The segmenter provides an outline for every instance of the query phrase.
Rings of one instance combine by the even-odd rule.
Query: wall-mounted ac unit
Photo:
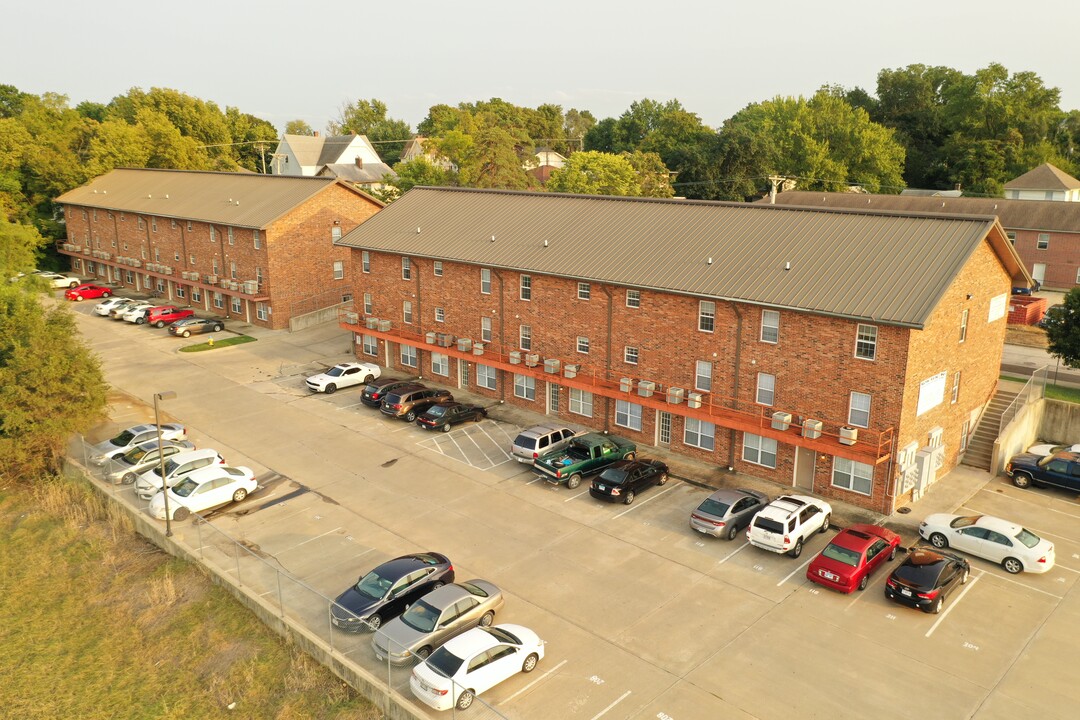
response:
[[[467,338],[457,338],[457,349],[462,352],[467,352],[471,349],[473,344],[471,339]]]
[[[561,363],[559,359],[550,358],[544,360],[544,366],[545,372],[549,373],[556,374],[560,371]]]
[[[354,312],[345,312],[343,315],[346,324],[357,324],[359,321],[359,317],[358,313]]]
[[[378,322],[378,330],[382,332],[387,332],[391,330],[392,325],[392,321],[388,319],[380,319]]]
[[[437,333],[436,336],[435,344],[441,347],[449,347],[453,345],[455,341],[455,337],[453,335],[446,333]]]
[[[235,291],[239,290],[239,283],[236,281],[229,281],[229,289],[233,291]]]
[[[638,387],[637,387],[639,396],[646,397],[650,397],[653,395],[656,388],[656,383],[652,381],[643,380],[638,382]]]
[[[683,388],[675,387],[670,387],[667,392],[667,402],[671,404],[681,404],[683,401],[685,392]]]
[[[219,281],[219,277],[215,274],[211,274],[206,276],[206,281],[208,284],[212,284],[216,285]]]
[[[529,367],[536,367],[540,362],[540,358],[539,354],[533,353],[527,353],[524,357],[525,365]]]
[[[566,364],[563,368],[564,377],[569,378],[575,378],[577,374],[580,370],[580,364]]]
[[[433,330],[425,333],[425,342],[428,344],[435,344],[436,340],[436,334]]]
[[[856,443],[858,435],[858,429],[851,427],[841,427],[839,431],[839,443],[846,445],[853,445]]]
[[[633,379],[628,377],[624,377],[620,379],[619,388],[621,392],[631,392],[633,388]]]
[[[369,317],[365,319],[365,324],[366,328],[374,330],[378,328],[379,323],[379,319],[374,317]]]
[[[509,354],[509,362],[512,364],[521,364],[521,353],[518,351],[511,351]]]
[[[228,289],[230,285],[230,281],[227,279],[220,279],[219,284],[220,287],[224,289]]]
[[[484,352],[484,343],[474,343],[472,347],[472,351],[474,355],[482,355]]]
[[[164,268],[164,273],[168,275],[172,275],[174,271],[172,267],[168,266]]]
[[[780,411],[781,412],[773,412],[771,426],[774,429],[783,431],[789,429],[792,419],[792,414]]]
[[[257,280],[248,280],[243,282],[243,290],[246,294],[253,295],[257,293],[258,289],[258,284]]]
[[[809,439],[816,439],[821,437],[823,424],[822,421],[814,419],[805,419],[802,426],[802,436]]]
[[[700,408],[702,405],[702,399],[703,397],[701,393],[691,392],[687,394],[687,403],[688,407],[693,408]]]

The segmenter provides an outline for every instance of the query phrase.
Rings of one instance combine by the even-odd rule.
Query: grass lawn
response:
[[[180,348],[180,352],[199,352],[241,344],[256,341],[256,338],[244,335],[237,335],[219,340],[212,338],[209,342],[186,346]]]
[[[0,486],[0,582],[0,716],[12,718],[146,719],[235,718],[254,719],[373,720],[381,716],[378,710],[323,667],[278,637],[194,566],[169,556],[134,533],[127,518],[110,511],[80,478],[46,481],[33,488],[11,484]]]
[[[1046,397],[1052,399],[1060,400],[1075,403],[1080,403],[1080,389],[1071,387],[1051,384],[1047,384],[1046,389]]]

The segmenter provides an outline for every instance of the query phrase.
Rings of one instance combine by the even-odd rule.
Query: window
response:
[[[448,376],[448,357],[446,354],[435,352],[431,352],[431,367],[433,374],[444,376]]]
[[[589,354],[589,338],[582,336],[578,336],[576,342],[576,348],[578,353]]]
[[[212,262],[213,270],[213,275],[217,275],[219,270],[218,259],[214,257]]]
[[[157,233],[157,222],[156,217],[152,217],[151,220],[151,228],[153,233]],[[95,221],[96,219],[96,210],[95,212]]]
[[[958,401],[961,379],[961,372],[957,371],[954,375],[954,380],[951,393],[951,404],[956,404]]]
[[[531,326],[527,325],[521,325],[519,329],[519,347],[523,350],[531,350]]]
[[[435,321],[440,323],[445,322],[445,312],[444,308],[440,307],[435,307]]]
[[[699,301],[699,330],[705,332],[713,332],[715,325],[715,303],[711,301]]]
[[[591,296],[591,288],[590,283],[584,282],[578,282],[577,287],[577,298],[583,300],[589,300]]]
[[[401,345],[401,350],[400,354],[401,360],[401,364],[406,367],[417,367],[417,351],[415,347],[405,345]]]
[[[260,249],[261,245],[260,229],[253,229],[253,245],[254,249]]]
[[[971,422],[969,418],[963,424],[960,433],[959,452],[963,452],[966,450],[970,434],[970,426]]]
[[[684,429],[684,443],[691,446],[711,451],[715,449],[715,442],[714,438],[715,426],[711,423],[691,418],[686,418]]]
[[[857,327],[857,338],[855,352],[855,357],[861,359],[874,360],[876,356],[877,328],[875,326],[860,324]]]
[[[774,402],[775,394],[775,375],[764,373],[758,373],[757,379],[756,402],[763,405],[772,406]]]
[[[762,312],[761,329],[761,341],[774,344],[778,342],[780,316],[779,311],[765,310]]]
[[[967,326],[968,324],[969,310],[965,308],[962,312],[960,328],[959,342],[963,343],[966,339]]]
[[[411,280],[411,259],[407,257],[401,257],[402,279],[405,280]]]
[[[871,403],[871,395],[859,392],[851,392],[850,396],[848,424],[855,427],[868,428],[869,424]]]
[[[521,300],[527,301],[531,300],[531,276],[527,275],[520,275],[520,291],[519,295]]]
[[[139,230],[144,229],[145,225],[145,223],[142,217],[141,216],[137,216],[137,226]]]
[[[263,280],[263,275],[261,267],[256,266],[255,270],[256,282],[260,289],[262,288]]]
[[[230,261],[230,276],[233,280],[237,279],[237,274],[236,265],[235,261]]]
[[[535,379],[534,377],[515,374],[514,387],[514,396],[532,401],[535,400]]]
[[[1009,240],[1011,244],[1015,245],[1016,239],[1016,234],[1017,233],[1009,231],[1011,232],[1006,232],[1007,239]]]
[[[334,261],[333,266],[333,280],[342,280],[344,277],[344,272],[343,261]]]
[[[481,317],[481,341],[485,343],[490,343],[492,340],[492,318],[488,317]]]
[[[624,349],[624,362],[633,365],[638,365],[638,348],[627,346]]]
[[[340,226],[332,226],[331,231],[331,238],[333,244],[337,244],[342,238],[342,230]]]
[[[477,385],[492,390],[497,390],[497,371],[492,367],[480,364],[477,364],[476,368],[477,374]]]
[[[371,356],[377,356],[378,352],[378,345],[376,337],[368,335],[363,335],[362,340],[362,350],[364,354]]]
[[[222,309],[224,308],[224,299],[223,295],[219,292],[213,292],[213,304],[215,308]]]
[[[188,221],[187,224],[187,231],[190,232],[193,230],[193,225],[192,221]],[[123,214],[121,217],[122,221],[123,219]]]
[[[623,400],[616,400],[616,406],[615,421],[617,426],[639,431],[642,429],[642,406]]]
[[[154,261],[155,263],[159,263],[161,262],[161,258],[160,249],[155,247],[153,253],[154,251]]]
[[[120,215],[120,221],[122,222],[126,222],[126,218],[125,213],[121,212]],[[190,231],[190,226],[189,229]]]
[[[1043,233],[1039,233],[1037,241],[1037,249],[1044,250],[1048,249],[1050,238],[1049,234]]]
[[[202,301],[201,293],[202,292],[199,288],[192,286],[191,299],[193,303]],[[129,277],[128,282],[130,283],[134,281]],[[262,319],[266,318],[259,318]]]
[[[442,261],[433,261],[433,274],[440,277],[443,276],[443,265]]]
[[[231,308],[233,313],[240,313],[242,310],[241,298],[235,296],[231,298]]]
[[[482,268],[480,272],[481,276],[481,294],[491,294],[491,270],[487,268]]]
[[[180,259],[180,255],[179,251],[174,251],[174,261],[179,263]],[[114,242],[114,248],[115,246],[115,240]]]
[[[832,480],[833,486],[869,496],[872,492],[873,476],[873,467],[866,464],[835,456]]]
[[[593,413],[593,397],[592,393],[574,388],[569,388],[569,408],[570,412],[588,417],[592,417]]]
[[[403,322],[407,324],[412,324],[412,301],[403,301]]]
[[[216,239],[216,231],[214,226],[210,224],[209,229],[210,241],[215,243]]]
[[[628,289],[626,292],[626,306],[632,308],[640,308],[640,291],[635,289]]]
[[[196,265],[196,258],[194,254],[190,254],[189,257],[189,264],[193,266]]]
[[[695,372],[695,390],[711,391],[711,383],[713,372],[713,366],[712,362],[704,361],[697,361]]]
[[[177,285],[175,289],[175,294],[178,299],[185,299],[186,295],[185,287],[181,285]]]
[[[371,273],[371,266],[370,251],[362,251],[362,273]]]
[[[234,237],[234,228],[231,226],[227,228],[228,242],[229,245],[234,245],[235,238]]]
[[[373,301],[371,293],[364,293],[363,298],[363,312],[367,315],[373,315]]]
[[[777,443],[775,439],[767,438],[749,433],[743,433],[743,460],[752,463],[775,469],[776,467]]]

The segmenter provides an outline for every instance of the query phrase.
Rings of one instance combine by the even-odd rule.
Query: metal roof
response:
[[[114,170],[60,196],[57,203],[122,212],[215,223],[240,227],[264,228],[282,215],[336,183],[367,199],[366,195],[333,178],[214,172],[125,168]]]
[[[1080,188],[1080,181],[1050,163],[1045,163],[1004,184],[1004,188],[1020,190],[1026,189],[1035,190],[1068,190]]]
[[[960,217],[796,208],[749,204],[466,189],[416,187],[349,233],[338,244],[359,248],[688,294],[920,328],[965,262],[996,226],[995,217]],[[1010,247],[998,225],[996,248]],[[1013,251],[1011,274],[1024,273]]]

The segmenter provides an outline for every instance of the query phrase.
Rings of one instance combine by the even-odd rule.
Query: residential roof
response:
[[[957,215],[968,214],[982,216],[997,215],[1003,227],[1009,230],[1030,230],[1080,233],[1080,203],[1055,201],[964,197],[953,198],[894,195],[833,193],[813,191],[789,191],[776,194],[776,205],[824,208],[850,208],[864,210],[911,212]],[[766,197],[758,203],[769,202]]]
[[[240,227],[264,228],[285,213],[337,182],[372,202],[378,202],[334,178],[173,170],[120,168],[114,170],[60,196],[57,203],[122,212],[215,223]]]
[[[282,142],[288,144],[300,165],[304,167],[320,167],[341,161],[346,150],[358,139],[368,148],[373,155],[378,156],[366,136],[353,134],[336,136],[321,136],[295,135],[285,134]],[[343,158],[347,161],[353,158]]]
[[[1080,188],[1080,181],[1051,164],[1045,163],[1004,184],[1004,189],[1026,190],[1068,190]]]
[[[820,313],[920,328],[961,268],[988,236],[1011,277],[1025,277],[1025,271],[995,218],[792,208],[751,204],[449,188],[416,187],[345,236],[339,245],[636,287]]]
[[[384,163],[364,163],[363,167],[359,167],[355,163],[338,163],[325,165],[319,172],[320,175],[330,175],[335,176],[347,182],[365,184],[382,182],[385,175],[396,176],[392,168]]]
[[[928,189],[906,188],[901,191],[900,195],[907,196],[936,197],[962,197],[962,190],[942,190]]]

